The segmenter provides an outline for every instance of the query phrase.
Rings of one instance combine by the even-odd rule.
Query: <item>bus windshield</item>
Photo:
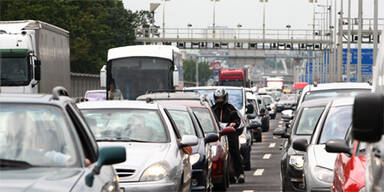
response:
[[[145,94],[149,90],[154,90],[163,89],[170,90],[172,87],[171,79],[172,71],[172,61],[165,59],[161,58],[141,57],[131,57],[127,58],[115,59],[110,62],[110,73],[107,86],[108,90],[111,90],[111,85],[120,92],[121,92],[123,99],[131,100],[135,99],[139,96]]]

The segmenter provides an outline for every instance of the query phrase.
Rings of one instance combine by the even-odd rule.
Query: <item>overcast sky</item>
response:
[[[283,28],[288,24],[297,29],[308,29],[312,28],[312,4],[307,0],[267,0],[269,1],[266,5],[266,28],[274,29]],[[213,8],[211,0],[171,0],[166,2],[166,15],[165,17],[166,27],[186,27],[189,22],[195,27],[203,27],[212,26]],[[216,5],[216,25],[221,26],[236,27],[239,23],[245,28],[262,28],[262,23],[263,7],[259,0],[220,0]],[[125,7],[131,10],[148,10],[150,2],[162,2],[159,0],[123,0]],[[364,17],[373,17],[373,0],[364,0]],[[161,26],[162,22],[162,7],[159,7],[155,13],[156,24]],[[358,0],[352,0],[352,16],[357,18],[357,8]],[[384,4],[383,0],[379,0],[379,17],[384,19]],[[318,0],[319,4],[326,4],[328,1],[333,3],[336,0]],[[344,11],[346,17],[347,15],[347,0],[344,0]],[[337,0],[338,4],[338,11],[340,7],[340,0]],[[317,8],[317,11],[321,12],[322,8]]]

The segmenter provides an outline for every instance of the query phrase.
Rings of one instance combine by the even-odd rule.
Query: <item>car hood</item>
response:
[[[337,158],[337,153],[328,153],[325,149],[325,145],[314,145],[312,149],[313,151],[316,163],[316,165],[322,167],[327,168],[331,170],[333,170],[336,158]]]
[[[119,168],[132,169],[136,170],[136,173],[144,168],[144,169],[151,165],[151,164],[159,162],[165,159],[169,150],[171,143],[149,143],[127,142],[98,142],[99,146],[121,146],[125,147],[126,151],[126,161],[122,163],[114,165],[115,168]]]
[[[42,192],[46,191],[55,192],[61,192],[70,191],[84,172],[81,168],[56,168],[37,168],[15,169],[1,169],[0,180],[0,191],[15,192]]]

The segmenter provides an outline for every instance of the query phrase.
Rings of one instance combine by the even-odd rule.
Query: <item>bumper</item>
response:
[[[205,190],[206,182],[206,174],[204,170],[202,169],[193,169],[192,172],[192,186],[191,191],[203,191]]]
[[[119,183],[120,188],[125,190],[123,191],[126,192],[133,191],[138,192],[144,192],[163,191],[177,191],[177,184],[173,182],[131,182],[129,183]]]
[[[286,171],[286,176],[285,181],[289,187],[289,188],[294,190],[295,191],[304,191],[304,183],[303,172],[302,170],[298,170],[290,166],[289,165]]]

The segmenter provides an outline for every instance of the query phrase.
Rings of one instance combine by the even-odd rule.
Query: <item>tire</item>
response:
[[[255,138],[256,142],[262,142],[262,134],[260,133],[256,134],[255,133]]]
[[[226,191],[229,186],[229,180],[230,178],[229,174],[228,165],[224,167],[224,174],[221,182],[214,185],[213,191]]]

